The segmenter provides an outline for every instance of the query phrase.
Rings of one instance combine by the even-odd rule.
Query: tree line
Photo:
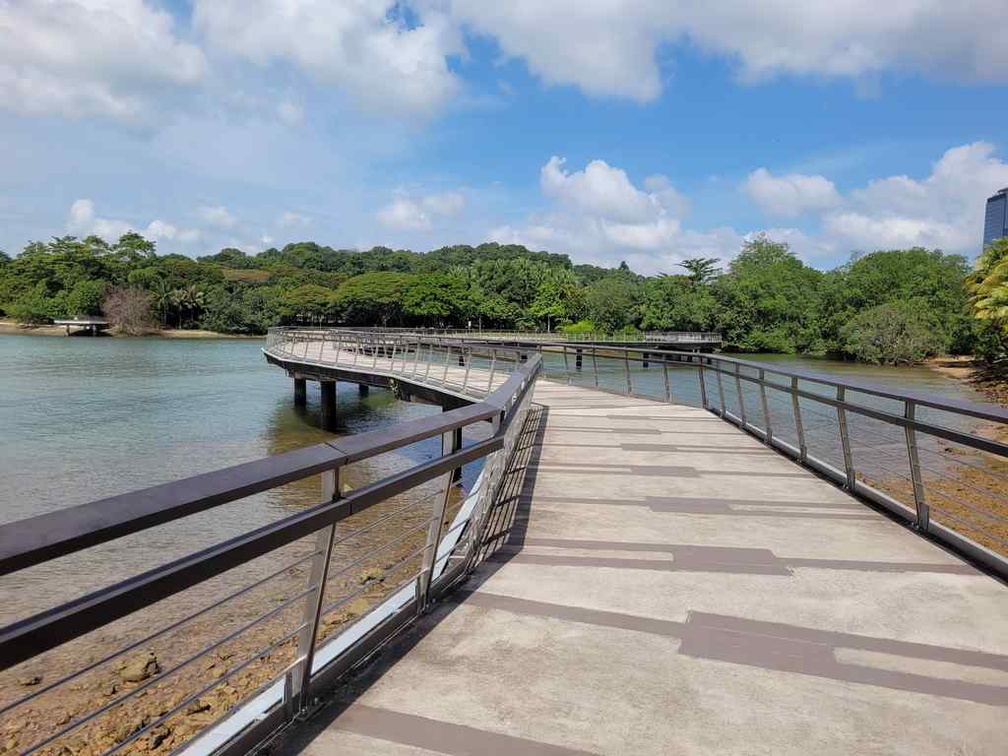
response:
[[[156,328],[202,328],[231,334],[258,334],[280,322],[329,323],[356,326],[458,327],[574,331],[686,330],[720,332],[727,350],[745,352],[812,353],[878,363],[911,363],[938,353],[976,354],[999,363],[1008,354],[1008,239],[990,246],[972,269],[965,257],[921,248],[881,251],[858,256],[836,269],[824,272],[806,265],[784,245],[761,236],[747,241],[723,271],[712,258],[684,260],[680,270],[652,276],[637,275],[624,263],[614,269],[572,263],[568,256],[495,243],[449,246],[423,253],[378,247],[365,251],[338,250],[307,241],[248,255],[233,247],[195,260],[178,254],[157,255],[155,243],[131,231],[112,244],[92,235],[83,239],[67,236],[30,244],[14,259],[0,253],[0,313],[26,324],[46,323],[54,318],[106,313],[126,333]]]

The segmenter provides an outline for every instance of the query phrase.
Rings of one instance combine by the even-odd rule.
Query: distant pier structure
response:
[[[57,319],[53,321],[55,325],[64,326],[66,331],[66,335],[70,336],[72,332],[86,331],[93,336],[110,326],[109,321],[104,318],[96,316],[88,316],[69,319]]]

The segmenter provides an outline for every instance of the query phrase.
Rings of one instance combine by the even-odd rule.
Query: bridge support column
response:
[[[643,369],[649,369],[649,362],[650,352],[642,352],[642,365]]]
[[[297,377],[294,377],[294,405],[297,407],[304,407],[306,404],[306,379]]]
[[[322,412],[322,427],[326,430],[333,430],[336,426],[337,396],[336,392],[337,384],[335,381],[321,381],[320,385]]]
[[[368,396],[369,392],[369,386],[362,383],[358,385],[359,395],[362,397]]]
[[[527,354],[521,353],[519,356],[520,362],[523,363],[527,362],[528,356]]]
[[[583,350],[578,348],[575,355],[575,366],[577,370],[582,370]]]

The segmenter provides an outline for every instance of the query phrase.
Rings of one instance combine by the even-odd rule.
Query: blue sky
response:
[[[418,0],[406,4],[365,0],[199,0],[169,3],[150,0],[0,0],[0,249],[14,254],[29,240],[67,233],[115,236],[130,227],[156,238],[160,249],[196,256],[233,244],[250,252],[302,239],[357,249],[379,244],[423,250],[450,243],[517,242],[610,266],[624,259],[641,272],[670,271],[683,258],[700,255],[729,259],[749,235],[766,231],[818,267],[832,267],[856,252],[918,244],[975,256],[979,248],[984,198],[1008,183],[1008,20],[1001,0],[904,0],[885,8],[864,0],[785,0],[762,6],[737,0],[671,2],[667,0]]]

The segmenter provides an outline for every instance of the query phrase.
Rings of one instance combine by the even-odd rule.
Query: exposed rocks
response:
[[[40,684],[42,680],[41,676],[35,675],[19,679],[19,684],[23,686],[28,687],[34,686]]]
[[[158,664],[156,656],[153,652],[149,652],[146,656],[138,657],[129,662],[119,671],[119,675],[122,680],[126,682],[140,682],[147,679],[160,672],[160,668]]]

